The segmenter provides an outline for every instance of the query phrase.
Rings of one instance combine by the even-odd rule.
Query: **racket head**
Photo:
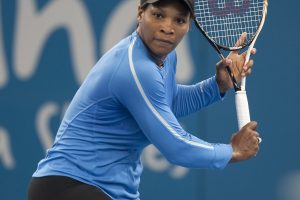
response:
[[[229,51],[233,51],[241,49],[245,47],[249,46],[259,33],[263,24],[267,11],[267,7],[268,3],[267,0],[195,0],[194,12],[195,12],[194,20],[196,25],[202,33],[215,48],[219,53],[221,49]],[[236,43],[240,37],[243,32],[247,32],[247,38],[243,44],[238,44]]]

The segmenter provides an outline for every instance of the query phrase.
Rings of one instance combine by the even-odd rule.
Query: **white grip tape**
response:
[[[250,116],[248,102],[246,91],[236,91],[235,96],[235,102],[236,106],[237,118],[238,122],[239,130],[245,125],[249,122],[250,122]]]

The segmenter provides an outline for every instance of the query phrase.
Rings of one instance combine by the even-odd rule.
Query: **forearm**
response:
[[[185,167],[211,169],[223,169],[232,157],[232,148],[230,144],[215,144],[209,143],[194,136],[184,130],[177,121],[175,117],[170,110],[166,113],[167,109],[163,109],[155,108],[157,112],[153,113],[150,109],[144,108],[142,113],[136,106],[130,111],[136,119],[138,124],[142,131],[151,143],[155,145],[168,161],[174,164]],[[141,105],[142,101],[138,104]]]
[[[230,144],[214,144],[208,143],[211,148],[205,148],[198,145],[187,147],[185,143],[181,144],[173,145],[175,147],[170,149],[168,153],[164,153],[165,157],[173,164],[191,168],[215,169],[222,169],[227,166],[232,157],[232,148]],[[196,143],[203,144],[207,143],[195,137],[192,140]],[[173,146],[169,142],[168,147]]]
[[[176,117],[180,117],[185,116],[198,111],[207,106],[213,103],[222,99],[217,82],[215,76],[203,81],[191,86],[179,85],[177,85],[177,92],[174,98],[172,109],[172,110],[176,116]]]

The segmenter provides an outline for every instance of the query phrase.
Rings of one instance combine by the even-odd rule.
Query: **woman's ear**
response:
[[[138,7],[137,18],[137,19],[139,23],[142,18],[144,11],[144,9],[140,6]]]

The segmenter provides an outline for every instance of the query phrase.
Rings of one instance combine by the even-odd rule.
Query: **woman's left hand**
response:
[[[219,88],[221,94],[227,93],[226,92],[226,91],[234,87],[231,79],[227,71],[226,67],[229,66],[237,82],[240,83],[242,77],[247,76],[251,74],[251,69],[253,66],[254,62],[251,58],[245,65],[246,52],[247,53],[246,51],[239,55],[239,51],[231,51],[227,57],[227,58],[223,59],[217,63],[216,68],[216,78]],[[244,43],[245,39],[246,39],[247,33],[243,33],[240,37],[236,44],[238,46],[240,46],[240,44]],[[256,53],[256,49],[254,47],[251,51],[251,55],[253,55]]]

